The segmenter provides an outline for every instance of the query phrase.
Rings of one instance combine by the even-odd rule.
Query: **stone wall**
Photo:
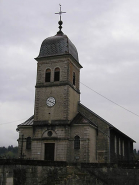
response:
[[[49,143],[53,143],[55,145],[54,156],[54,161],[58,161],[79,162],[89,163],[90,162],[97,162],[96,155],[96,131],[93,127],[88,124],[82,125],[84,124],[79,124],[75,125],[70,126],[72,127],[62,125],[56,126],[37,126],[33,127],[33,133],[32,135],[26,135],[29,133],[26,127],[20,129],[19,156],[20,158],[21,156],[21,142],[22,144],[22,154],[24,154],[24,158],[29,159],[40,160],[44,160],[45,158],[45,144]],[[74,138],[77,134],[80,138],[80,149],[74,149]],[[26,138],[29,136],[34,139],[32,139],[31,149],[26,149]],[[49,130],[50,131],[52,132],[52,136],[50,138],[48,135]],[[23,138],[22,139],[22,134],[24,134]],[[24,128],[24,133],[23,131]]]
[[[70,158],[69,162],[79,162],[88,163],[97,162],[96,157],[96,130],[88,124],[82,125],[84,124],[79,124],[75,125],[72,125],[71,128],[70,145],[70,154],[69,152]],[[80,137],[80,149],[74,149],[74,138],[76,135]]]
[[[108,126],[103,119],[102,119],[94,113],[89,110],[89,109],[85,107],[81,104],[79,104],[78,108],[80,113],[82,114],[95,124],[98,126],[98,130],[96,146],[97,152],[97,158],[98,162],[102,163],[109,162],[110,162],[110,151],[109,144],[110,144],[109,137],[110,139],[109,134],[109,128]]]
[[[134,185],[139,185],[139,164],[108,164],[86,163],[78,164],[76,163],[72,164],[68,164],[65,162],[48,162],[44,161],[18,160],[8,160],[0,159],[0,185]]]

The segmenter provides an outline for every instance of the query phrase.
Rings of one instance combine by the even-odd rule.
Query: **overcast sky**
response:
[[[38,56],[42,41],[47,37],[55,35],[58,30],[58,24],[59,16],[53,13],[59,12],[59,3],[62,5],[62,11],[68,12],[62,16],[63,24],[63,31],[75,45],[78,51],[80,64],[84,67],[81,70],[81,83],[96,91],[116,103],[136,114],[139,115],[139,19],[139,1],[137,0],[81,0],[72,0],[68,1],[62,0],[60,2],[56,0],[49,1],[45,0],[26,0],[22,1],[16,0],[0,0],[0,88],[0,146],[6,146],[10,145],[17,146],[18,132],[16,132],[17,125],[23,122],[34,114],[34,104],[37,62],[33,59]],[[133,147],[139,149],[139,117],[119,107],[81,84],[80,86],[81,92],[81,103],[83,104],[137,142]]]

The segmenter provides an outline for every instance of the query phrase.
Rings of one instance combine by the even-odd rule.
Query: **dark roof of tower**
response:
[[[52,56],[56,56],[68,54],[72,56],[77,62],[79,62],[78,59],[78,53],[76,47],[74,45],[67,36],[68,35],[63,34],[63,32],[58,32],[55,36],[49,37],[45,39],[42,43],[40,50],[39,56],[36,59]]]

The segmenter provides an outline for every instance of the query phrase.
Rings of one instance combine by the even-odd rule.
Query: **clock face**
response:
[[[56,102],[54,97],[49,97],[46,101],[47,106],[51,107],[55,105]]]

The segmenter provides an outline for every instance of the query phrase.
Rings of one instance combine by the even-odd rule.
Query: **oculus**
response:
[[[52,136],[52,131],[48,131],[47,135],[50,137]]]

